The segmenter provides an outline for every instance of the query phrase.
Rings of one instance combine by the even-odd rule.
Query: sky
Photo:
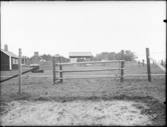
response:
[[[164,1],[100,1],[84,1],[72,2],[68,1],[30,2],[5,2],[1,2],[1,46],[2,50],[7,43],[9,50],[17,55],[20,47],[22,51],[22,55],[30,57],[34,55],[34,52],[39,52],[40,55],[47,54],[53,55],[58,54],[68,58],[69,52],[91,52],[94,56],[99,53],[104,52],[119,52],[122,50],[130,50],[138,56],[138,60],[146,59],[146,48],[149,48],[150,52],[152,58],[158,61],[166,58],[166,25],[163,21],[166,17],[166,2]]]

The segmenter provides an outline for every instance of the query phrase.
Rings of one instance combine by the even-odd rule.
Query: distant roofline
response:
[[[91,58],[91,56],[69,56],[69,58]]]

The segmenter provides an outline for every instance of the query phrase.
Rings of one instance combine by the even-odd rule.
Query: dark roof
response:
[[[92,56],[91,52],[69,52],[69,57],[91,57]]]
[[[18,56],[13,53],[12,52],[1,49],[2,52],[11,57],[19,58],[18,57]]]

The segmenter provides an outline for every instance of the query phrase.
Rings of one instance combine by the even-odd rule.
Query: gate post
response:
[[[19,89],[18,93],[21,94],[21,86],[22,82],[21,78],[22,72],[22,63],[21,65],[22,61],[22,52],[20,48],[19,49]]]
[[[62,57],[60,55],[59,59],[59,63],[62,63]],[[64,73],[60,72],[60,78],[63,78],[63,74]],[[60,69],[58,70],[62,71],[62,65],[59,65],[59,66]],[[63,79],[60,79],[60,83],[63,83]]]
[[[125,65],[124,61],[121,61],[121,79],[120,77],[121,83],[123,83],[124,77],[124,63]],[[124,50],[121,50],[122,56],[122,60],[124,60]]]
[[[149,48],[146,48],[146,54],[147,66],[148,80],[150,83],[151,81],[151,73],[150,60],[148,57],[149,55]]]
[[[55,70],[56,72],[55,67],[56,67],[55,64],[55,57],[53,57],[53,82],[55,85],[56,79],[56,73]]]

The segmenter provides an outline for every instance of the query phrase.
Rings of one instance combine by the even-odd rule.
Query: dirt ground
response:
[[[148,109],[148,107],[147,107],[141,103],[134,102],[128,101],[75,101],[62,103],[58,102],[36,102],[36,103],[24,101],[20,102],[15,101],[17,102],[13,102],[9,103],[9,104],[11,108],[9,112],[2,119],[2,120],[3,125],[127,125],[150,125],[152,116],[151,115],[147,115],[141,114],[141,111],[135,107],[136,105],[140,106],[144,109]]]
[[[51,75],[53,71],[45,71],[45,73],[39,74],[29,73],[22,77],[21,95],[18,94],[18,78],[13,79],[2,83],[1,86],[1,124],[4,125],[128,125],[151,125],[166,125],[166,111],[165,113],[166,106],[164,103],[166,100],[166,85],[166,81],[165,76],[156,76],[152,77],[152,82],[148,82],[147,77],[126,77],[123,83],[120,83],[120,78],[115,78],[81,79],[73,79],[65,80],[61,83],[53,84],[53,77],[32,77],[29,75]],[[127,70],[126,73],[129,74],[135,73],[136,74],[141,74],[146,73],[146,67],[141,67],[128,65],[126,66]],[[120,73],[115,71],[116,72],[103,72],[81,73],[83,74],[77,73],[77,75],[88,75],[86,76],[97,74],[111,74],[115,75]],[[153,73],[164,73],[157,68],[152,68]],[[69,74],[70,76],[73,74]]]

